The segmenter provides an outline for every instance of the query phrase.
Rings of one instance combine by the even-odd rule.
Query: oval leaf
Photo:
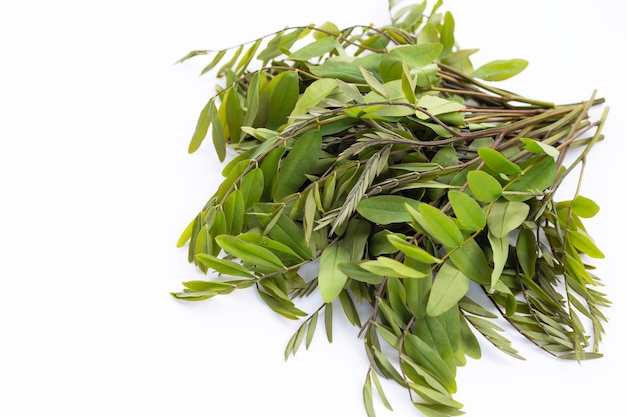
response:
[[[368,198],[361,201],[357,206],[357,212],[366,219],[373,223],[385,225],[395,223],[411,222],[411,217],[405,207],[405,204],[417,209],[419,205],[424,204],[416,200],[405,197],[393,195],[383,195]]]
[[[435,263],[442,263],[441,259],[437,258],[418,246],[410,243],[401,237],[395,234],[391,234],[387,236],[388,241],[397,249],[403,252],[407,256],[422,262],[430,264]]]
[[[318,277],[318,286],[323,299],[326,303],[330,303],[336,298],[343,289],[348,278],[346,274],[339,268],[339,264],[345,263],[349,262],[351,257],[348,250],[340,246],[334,245],[325,248],[320,257]]]
[[[471,73],[471,77],[479,78],[488,81],[500,81],[508,79],[523,71],[528,66],[528,61],[521,59],[512,59],[508,60],[495,60],[483,65]]]
[[[494,202],[487,217],[487,222],[490,233],[499,238],[504,237],[510,232],[520,226],[526,219],[530,210],[530,206],[522,202],[507,201]]]
[[[279,258],[272,252],[258,245],[244,241],[236,237],[227,235],[220,235],[215,238],[216,242],[224,251],[233,256],[242,260],[243,262],[261,266],[277,271],[285,268],[285,267]]]
[[[470,196],[462,192],[454,190],[448,190],[448,198],[456,217],[465,229],[472,232],[480,230],[484,228],[486,224],[486,217],[480,205]]]
[[[472,171],[467,174],[467,179],[470,190],[477,200],[487,203],[494,201],[502,195],[502,186],[494,177],[483,171]]]
[[[463,235],[453,220],[437,208],[427,204],[421,204],[418,210],[421,215],[421,219],[416,219],[430,236],[440,242],[445,246],[450,247],[459,247],[463,242]]]
[[[322,144],[322,134],[317,130],[311,130],[299,137],[288,154],[283,160],[278,173],[278,177],[274,194],[275,201],[278,201],[287,196],[298,191],[299,187],[306,181],[306,174],[310,173],[316,165],[318,160]]]
[[[489,148],[480,148],[477,152],[481,158],[489,168],[496,172],[508,175],[514,175],[521,174],[522,170],[518,165],[512,162],[508,159],[501,153],[493,149]]]
[[[437,316],[444,313],[455,306],[466,294],[470,286],[470,279],[462,273],[462,272],[449,262],[445,262],[440,268],[434,280],[427,303],[426,311],[429,316]]]
[[[220,274],[250,278],[254,278],[254,274],[243,266],[235,262],[225,259],[221,259],[211,255],[201,253],[196,255],[197,260],[209,268],[214,270]]]
[[[360,264],[361,268],[378,275],[386,277],[409,278],[422,278],[429,275],[420,271],[419,271],[391,258],[383,257],[378,257],[376,260],[366,261]]]

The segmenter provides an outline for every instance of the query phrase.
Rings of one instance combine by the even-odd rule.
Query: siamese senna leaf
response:
[[[530,152],[537,153],[544,153],[552,157],[559,157],[559,151],[555,148],[547,143],[529,138],[520,138],[520,141],[525,144],[524,148]]]
[[[322,144],[322,137],[319,131],[313,130],[306,133],[299,137],[282,162],[278,173],[278,177],[274,191],[275,200],[278,201],[293,193],[295,193],[306,180],[306,174],[314,168],[318,160]]]
[[[333,91],[337,86],[337,82],[335,79],[327,78],[323,78],[312,82],[300,96],[295,105],[290,115],[293,116],[307,113],[309,109],[317,105]]]
[[[506,187],[506,191],[542,191],[549,187],[554,181],[557,171],[556,163],[553,158],[545,155],[539,155],[528,160],[520,164],[520,168],[524,171],[524,174],[513,179]]]
[[[320,58],[324,55],[334,50],[338,45],[338,41],[335,37],[327,36],[315,41],[290,54],[287,59],[298,61],[307,61],[316,58]]]
[[[598,205],[592,200],[581,195],[577,195],[572,202],[572,212],[576,215],[583,218],[592,218],[598,213],[600,209]]]
[[[348,278],[340,269],[337,265],[350,261],[350,252],[342,246],[334,245],[325,248],[321,255],[320,260],[318,276],[318,284],[322,297],[326,303],[332,302],[339,294],[343,290]]]
[[[501,153],[493,149],[487,148],[481,148],[477,150],[479,155],[486,165],[494,171],[498,173],[502,173],[508,175],[517,175],[522,173],[521,168],[516,164],[512,162]]]
[[[489,203],[494,201],[502,195],[502,186],[494,177],[483,171],[470,171],[467,175],[467,179],[470,190],[476,199],[482,202]]]
[[[518,262],[521,267],[524,274],[529,277],[533,277],[535,273],[535,268],[538,255],[538,249],[535,236],[532,230],[527,228],[522,228],[517,238],[515,250]]]
[[[227,259],[223,259],[207,254],[200,253],[196,255],[197,260],[212,269],[221,274],[227,275],[253,278],[254,274],[246,268],[235,262]]]
[[[369,372],[363,387],[362,394],[365,409],[368,417],[375,417],[376,415],[373,403],[372,387],[372,383]]]
[[[216,241],[221,248],[227,253],[240,259],[246,263],[264,266],[276,271],[286,268],[279,258],[273,253],[262,246],[247,242],[239,238],[224,234],[216,237]]]
[[[236,70],[237,74],[241,75],[245,72],[256,53],[264,38],[259,38],[248,48],[237,65]]]
[[[282,299],[279,300],[273,296],[263,291],[258,291],[259,295],[264,302],[274,311],[284,317],[291,320],[297,320],[301,317],[306,315],[306,313],[294,306],[290,301]]]
[[[188,151],[190,153],[194,153],[200,146],[204,140],[207,134],[208,129],[215,114],[215,98],[211,98],[200,113],[192,138],[189,144]]]
[[[410,222],[411,218],[404,205],[417,209],[421,203],[413,199],[397,195],[385,195],[370,197],[359,202],[356,209],[359,214],[372,223],[386,225],[386,224]]]
[[[270,97],[267,112],[266,127],[272,130],[276,130],[284,124],[288,122],[287,118],[290,114],[299,98],[299,75],[294,71],[285,71],[273,78],[266,88]]]
[[[371,378],[374,384],[374,386],[379,397],[383,404],[388,410],[393,411],[393,409],[389,401],[386,396],[382,385],[375,371],[371,371]]]
[[[226,159],[226,138],[225,127],[219,117],[219,112],[216,106],[211,106],[210,109],[211,113],[210,117],[212,129],[212,136],[214,148],[218,157],[218,159],[222,162]]]
[[[408,242],[404,239],[396,235],[388,235],[387,238],[392,245],[397,249],[403,252],[407,256],[411,257],[421,262],[430,264],[435,263],[441,263],[442,260],[434,256],[417,245],[412,244]]]
[[[476,201],[467,194],[456,190],[449,190],[447,194],[450,203],[454,211],[455,215],[465,230],[473,232],[481,230],[486,226],[486,217],[482,208]]]
[[[493,264],[493,269],[491,273],[490,290],[494,289],[505,267],[507,261],[509,250],[509,241],[507,237],[495,237],[492,233],[488,233],[488,238],[492,252]]]
[[[445,262],[439,269],[436,275],[431,289],[426,308],[426,313],[430,316],[438,316],[444,313],[457,304],[466,294],[470,286],[470,279],[465,275],[450,262]]]
[[[319,313],[317,310],[316,312],[312,314],[310,318],[307,327],[306,342],[305,346],[307,350],[310,346],[312,342],[317,326],[318,319]]]
[[[604,258],[604,254],[596,245],[593,240],[586,232],[580,231],[568,231],[568,238],[574,247],[583,253],[593,258],[599,259]]]
[[[520,59],[512,59],[508,60],[495,60],[481,66],[472,73],[472,76],[478,78],[489,81],[502,81],[510,78],[521,72],[527,67],[528,63],[526,60]]]
[[[259,168],[254,168],[247,173],[242,179],[239,187],[241,194],[244,198],[244,208],[250,208],[254,204],[260,201],[261,199],[264,188],[264,178],[263,171]]]
[[[340,292],[338,297],[343,310],[346,317],[350,323],[356,327],[361,327],[361,321],[357,310],[353,300],[348,291],[345,290]]]
[[[383,277],[388,276],[402,278],[423,278],[427,276],[427,274],[412,268],[396,260],[382,256],[381,256],[374,260],[366,261],[360,264],[360,267],[368,271]]]
[[[421,217],[415,219],[426,232],[430,236],[440,242],[445,246],[450,247],[457,247],[462,245],[464,239],[462,233],[451,218],[435,207],[426,204],[422,204],[417,208]]]
[[[229,50],[226,49],[218,51],[210,63],[203,68],[201,72],[201,75],[203,75],[210,71],[220,63],[228,51]]]
[[[530,211],[530,206],[524,202],[506,201],[499,201],[492,204],[487,217],[487,223],[490,233],[497,238],[502,238],[515,229],[522,225],[522,224],[526,219]]]
[[[352,262],[346,262],[338,264],[338,268],[351,279],[357,281],[375,285],[379,284],[383,281],[384,277],[378,274],[369,271],[361,267],[360,265],[362,261],[354,261]]]
[[[328,342],[332,343],[333,337],[333,312],[332,303],[326,303],[324,309],[324,316],[325,330]]]

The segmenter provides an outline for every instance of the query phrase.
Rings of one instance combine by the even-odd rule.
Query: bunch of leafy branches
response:
[[[181,235],[179,248],[188,244],[189,260],[205,273],[218,273],[214,280],[185,282],[183,291],[171,294],[181,300],[202,300],[253,286],[267,306],[288,319],[304,320],[286,346],[285,359],[305,344],[308,349],[321,314],[331,341],[333,312],[339,307],[351,323],[360,328],[369,364],[362,393],[368,416],[374,416],[373,387],[389,409],[379,377],[392,380],[408,390],[410,400],[425,416],[461,415],[462,404],[454,400],[456,368],[481,355],[477,334],[514,358],[521,358],[497,322],[504,319],[535,345],[558,358],[581,360],[597,357],[605,319],[600,309],[609,305],[587,259],[604,257],[582,223],[599,212],[597,204],[579,193],[587,153],[601,137],[606,108],[599,121],[590,121],[589,110],[604,101],[593,97],[584,102],[562,105],[531,99],[493,87],[492,83],[518,74],[528,63],[520,59],[494,61],[474,69],[470,57],[476,50],[460,49],[454,37],[454,20],[450,12],[440,13],[441,1],[426,12],[426,2],[400,7],[390,0],[390,26],[354,26],[341,30],[333,23],[287,28],[242,45],[217,51],[193,51],[180,61],[199,55],[214,55],[202,73],[213,71],[226,82],[202,109],[188,150],[193,153],[209,135],[221,161],[226,158],[228,146],[237,152],[223,169],[224,181]],[[579,187],[570,201],[554,201],[558,187],[570,172],[579,172]],[[303,312],[294,301],[318,291],[324,302],[312,313]],[[482,288],[490,306],[468,296],[471,285]],[[306,279],[300,268],[316,261],[316,277]],[[370,307],[365,317],[356,305]]]

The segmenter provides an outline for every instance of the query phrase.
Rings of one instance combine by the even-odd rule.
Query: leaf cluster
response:
[[[218,273],[216,280],[184,282],[184,289],[171,295],[192,302],[254,286],[266,306],[290,320],[304,320],[286,346],[285,359],[304,345],[309,348],[322,314],[328,341],[332,341],[333,312],[339,310],[360,330],[369,364],[363,389],[365,410],[374,417],[374,390],[389,409],[379,378],[390,379],[408,390],[410,400],[422,414],[433,417],[461,415],[463,405],[454,400],[456,368],[481,355],[477,335],[512,357],[523,359],[505,335],[499,321],[506,321],[537,347],[559,358],[581,360],[597,357],[605,320],[602,309],[609,304],[588,260],[604,257],[582,222],[598,213],[598,205],[578,192],[569,201],[555,201],[555,192],[568,174],[585,165],[585,156],[601,137],[606,111],[598,121],[591,121],[588,111],[602,99],[562,105],[531,99],[495,87],[491,82],[508,79],[527,67],[523,59],[493,61],[475,69],[470,58],[477,51],[461,49],[455,39],[453,14],[440,11],[441,1],[428,11],[426,2],[400,7],[390,0],[390,26],[357,26],[341,29],[332,23],[287,28],[249,43],[218,51],[193,51],[180,61],[199,55],[214,56],[202,73],[213,72],[224,83],[201,111],[188,150],[194,153],[209,136],[220,159],[225,160],[228,147],[237,153],[223,166],[223,182],[183,232],[177,246],[188,246],[188,259],[205,273]],[[298,307],[297,300],[315,293],[322,298],[318,309],[309,314]],[[471,287],[481,288],[490,304],[482,304],[469,296]],[[316,262],[316,276],[307,278],[300,269]]]

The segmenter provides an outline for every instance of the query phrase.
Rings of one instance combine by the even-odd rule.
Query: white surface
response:
[[[190,50],[230,46],[290,25],[333,21],[340,25],[388,22],[385,1],[342,0],[292,1],[100,1],[5,1],[0,7],[0,199],[0,416],[205,416],[236,417],[270,415],[277,417],[364,416],[360,390],[367,364],[357,332],[338,319],[332,345],[319,332],[311,348],[284,363],[282,349],[299,324],[277,318],[249,290],[195,304],[174,301],[168,293],[180,289],[180,282],[202,277],[186,260],[186,250],[174,248],[178,234],[220,182],[220,167],[209,145],[192,156],[185,152],[199,111],[210,94],[211,79],[197,77],[204,59],[177,66],[172,64]],[[478,65],[497,58],[528,58],[529,69],[505,86],[525,95],[560,102],[586,100],[596,88],[611,106],[605,141],[592,151],[582,192],[602,205],[601,215],[587,226],[608,258],[596,263],[614,307],[606,312],[610,319],[602,349],[606,358],[581,364],[552,360],[509,333],[528,361],[518,362],[485,345],[484,358],[459,369],[457,399],[463,403],[468,416],[487,417],[541,415],[616,416],[625,369],[622,360],[625,294],[623,259],[624,224],[622,217],[624,139],[620,124],[624,121],[623,43],[626,37],[618,2],[446,0],[443,6],[455,15],[460,46],[482,49],[473,60]],[[403,391],[386,384],[395,413],[378,406],[379,416],[416,416]]]

